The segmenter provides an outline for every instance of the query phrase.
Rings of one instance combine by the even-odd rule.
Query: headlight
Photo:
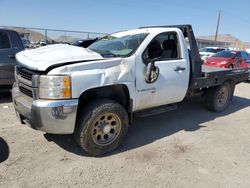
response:
[[[224,65],[228,63],[227,61],[223,61],[219,63],[222,65]]]
[[[71,98],[71,83],[70,76],[40,76],[39,79],[39,98],[44,99],[67,99]]]

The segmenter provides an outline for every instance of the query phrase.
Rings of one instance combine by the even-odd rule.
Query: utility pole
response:
[[[214,44],[216,47],[217,43],[217,39],[220,22],[221,12],[220,10],[219,13],[217,23],[216,31],[215,35]]]
[[[47,46],[47,39],[48,41],[47,36],[47,29],[45,29],[45,42]]]

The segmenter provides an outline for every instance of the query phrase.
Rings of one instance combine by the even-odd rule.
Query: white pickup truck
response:
[[[207,67],[202,67],[202,63],[192,29],[191,25],[180,25],[178,26],[155,26],[115,33],[102,38],[91,45],[87,48],[83,48],[64,44],[52,45],[31,50],[26,50],[17,54],[16,58],[19,63],[15,71],[16,82],[13,86],[12,94],[14,106],[21,123],[25,123],[35,129],[54,134],[74,134],[77,143],[86,151],[92,155],[100,155],[110,152],[119,146],[127,133],[128,127],[132,122],[133,115],[146,116],[171,110],[176,109],[176,104],[180,102],[186,97],[197,95],[206,96],[206,103],[209,109],[218,112],[224,110],[231,101],[236,83],[247,80],[248,74],[246,69],[223,69]],[[186,48],[188,40],[190,49]]]

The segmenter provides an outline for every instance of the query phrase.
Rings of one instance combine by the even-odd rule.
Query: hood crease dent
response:
[[[21,52],[19,52],[16,56],[16,58],[19,64],[22,64],[29,68],[33,70],[44,71],[51,66],[67,62],[76,62],[90,60],[96,60],[100,59],[100,60],[104,59],[101,55],[88,49],[80,47],[78,47],[66,44],[56,44],[54,45],[50,45],[42,47],[35,49],[25,50]]]
[[[106,59],[81,63],[74,64],[58,67],[48,72],[48,75],[55,75],[66,74],[71,76],[71,80],[73,88],[72,93],[72,98],[77,98],[85,91],[89,89],[94,88],[111,85],[123,84],[127,85],[128,88],[132,88],[134,86],[133,83],[134,77],[131,64],[129,63],[131,60],[120,58],[114,58],[110,59]],[[133,55],[131,58],[134,59]]]

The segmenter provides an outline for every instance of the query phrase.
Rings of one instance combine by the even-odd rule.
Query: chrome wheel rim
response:
[[[226,104],[228,100],[229,94],[228,88],[225,86],[223,86],[219,91],[217,97],[218,104],[221,108],[222,107]]]
[[[93,140],[96,144],[101,146],[108,145],[114,142],[120,133],[121,129],[121,121],[119,117],[116,114],[112,113],[106,113],[104,114],[99,116],[92,126],[92,138]]]

